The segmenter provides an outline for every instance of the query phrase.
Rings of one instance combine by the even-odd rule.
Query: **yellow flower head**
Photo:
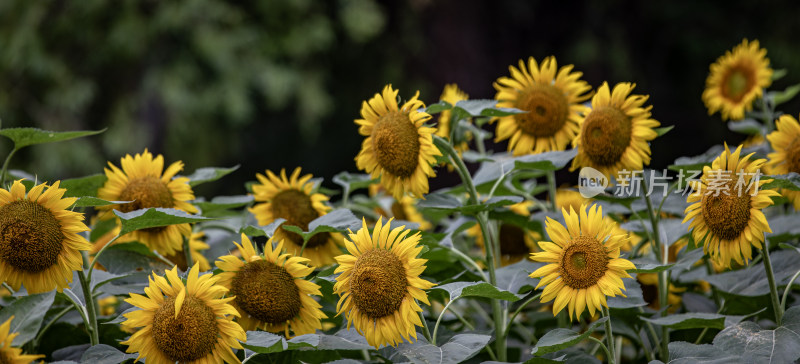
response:
[[[638,171],[650,163],[650,149],[648,142],[656,138],[657,134],[653,128],[660,126],[659,122],[651,118],[651,106],[643,106],[649,97],[645,95],[630,95],[635,85],[630,83],[619,83],[611,90],[605,81],[591,100],[591,109],[581,121],[580,131],[573,143],[578,150],[578,154],[572,161],[571,171],[581,167],[593,167],[611,179],[616,177],[619,170]]]
[[[18,333],[10,333],[10,326],[15,316],[11,316],[10,318],[0,325],[0,363],[7,364],[29,364],[31,361],[46,357],[43,355],[32,355],[22,354],[22,349],[14,347],[12,347],[13,340],[20,334]]]
[[[35,186],[26,193],[26,189],[20,180],[16,180],[8,191],[0,187],[0,282],[6,282],[17,291],[23,284],[30,294],[45,292],[56,289],[60,292],[72,281],[73,271],[82,270],[83,264],[81,252],[90,250],[91,246],[80,233],[89,230],[83,222],[83,214],[67,210],[78,198],[62,198],[67,189],[59,188],[59,180],[50,187],[43,183]]]
[[[293,225],[307,231],[309,223],[315,219],[328,213],[332,209],[325,204],[329,197],[319,193],[313,192],[314,183],[310,181],[313,175],[309,174],[300,177],[301,168],[297,167],[287,179],[286,169],[281,169],[280,178],[271,171],[267,170],[265,176],[261,174],[256,175],[260,183],[253,186],[253,190],[257,204],[248,210],[256,216],[259,225],[268,225],[280,217],[286,220],[282,225]],[[310,259],[310,264],[316,266],[324,266],[334,263],[333,257],[340,254],[340,234],[330,233],[322,233],[314,235],[305,245],[303,250],[303,239],[299,234],[280,228],[275,231],[275,240],[286,242],[286,249],[288,253]]]
[[[769,66],[769,60],[766,56],[766,49],[760,48],[757,40],[750,42],[746,38],[731,51],[728,51],[710,66],[710,72],[706,80],[706,87],[702,95],[703,101],[708,109],[709,116],[719,110],[723,120],[739,120],[744,118],[745,111],[750,111],[754,100],[762,96],[763,89],[771,86],[773,70]]]
[[[523,60],[519,60],[519,68],[509,66],[511,77],[500,77],[495,83],[497,107],[516,108],[526,112],[500,118],[496,130],[496,142],[510,139],[508,149],[515,155],[534,154],[551,151],[564,150],[578,133],[581,118],[579,114],[586,108],[581,103],[589,98],[591,87],[584,81],[580,79],[582,72],[572,72],[573,65],[562,66],[559,70],[555,57],[550,56],[544,59],[540,66],[533,57],[528,58],[527,66]]]
[[[106,212],[100,216],[104,219],[115,217],[111,209],[127,212],[147,208],[174,208],[190,213],[198,213],[197,209],[188,202],[195,198],[188,179],[184,177],[173,178],[183,169],[183,163],[179,161],[173,163],[164,171],[164,158],[160,155],[154,157],[146,148],[142,154],[127,155],[121,159],[122,170],[110,162],[104,171],[108,179],[98,191],[98,197],[110,201],[133,201],[126,204],[108,206],[98,208]],[[179,224],[170,226],[136,230],[117,241],[130,241],[135,240],[164,255],[171,255],[182,249],[183,239],[191,234],[190,224]]]
[[[691,184],[695,192],[686,197],[690,205],[686,208],[684,222],[691,220],[690,228],[696,244],[703,244],[706,253],[720,264],[729,267],[732,260],[743,266],[752,258],[751,245],[760,249],[765,232],[771,232],[767,219],[761,210],[774,203],[770,197],[780,195],[772,190],[760,190],[760,186],[768,182],[768,179],[755,179],[756,174],[766,161],[765,159],[751,160],[752,153],[744,157],[740,157],[741,145],[732,153],[725,144],[725,151],[713,161],[711,166],[705,166],[701,180]]]
[[[549,263],[530,274],[531,278],[541,278],[536,288],[545,286],[541,297],[542,303],[554,300],[553,309],[554,316],[567,306],[570,318],[579,318],[586,307],[591,315],[606,305],[606,296],[625,296],[622,292],[625,288],[621,279],[631,277],[626,271],[636,268],[630,261],[620,258],[620,249],[629,239],[627,235],[613,235],[615,224],[604,221],[601,206],[595,205],[588,209],[583,204],[577,213],[574,209],[569,212],[562,208],[567,227],[548,217],[546,223],[546,230],[553,242],[540,241],[539,245],[543,252],[531,254],[534,261]]]
[[[293,256],[289,254],[283,254],[283,240],[273,249],[274,236],[266,243],[264,254],[260,255],[246,235],[241,234],[242,245],[235,243],[242,258],[231,255],[221,256],[215,265],[224,272],[217,275],[220,285],[229,289],[235,298],[232,303],[241,316],[236,320],[245,331],[252,331],[259,328],[272,332],[283,332],[287,336],[309,334],[322,327],[320,320],[327,317],[320,309],[321,305],[313,299],[312,295],[321,296],[320,286],[302,278],[313,272],[313,268],[306,265],[309,259]]]
[[[770,168],[769,174],[786,174],[791,172],[800,173],[800,122],[790,115],[783,115],[775,122],[776,130],[767,135],[767,139],[770,143],[774,152],[768,154],[769,161],[764,166]],[[796,210],[800,211],[800,191],[796,191],[787,189],[782,189],[781,194],[791,202]]]
[[[417,258],[423,247],[418,245],[421,235],[417,233],[409,237],[410,231],[403,226],[390,230],[391,219],[384,225],[379,217],[371,236],[365,220],[361,229],[349,235],[350,240],[345,241],[348,253],[335,258],[340,265],[335,272],[340,273],[333,291],[341,296],[337,306],[338,314],[344,314],[348,322],[348,328],[353,324],[359,333],[365,336],[368,343],[377,348],[383,345],[395,346],[405,340],[417,339],[415,326],[422,326],[419,315],[422,310],[417,300],[430,305],[425,290],[436,285],[419,277],[425,269],[426,260]]]
[[[126,320],[121,323],[123,330],[136,332],[120,344],[128,345],[127,353],[139,353],[137,360],[146,359],[149,364],[198,363],[241,363],[231,348],[243,349],[239,341],[246,341],[246,335],[240,326],[232,321],[233,317],[239,315],[235,308],[228,304],[234,297],[222,298],[229,290],[218,284],[219,278],[209,274],[199,276],[199,264],[195,264],[188,273],[185,285],[178,275],[176,266],[166,272],[166,277],[154,274],[149,280],[149,286],[145,288],[145,296],[133,293],[124,301],[140,309],[123,314]]]
[[[376,94],[368,101],[363,102],[361,110],[362,119],[354,120],[359,126],[359,133],[365,137],[361,150],[355,159],[359,169],[364,170],[375,178],[381,177],[381,183],[397,200],[408,193],[421,199],[429,191],[428,178],[436,176],[431,166],[441,153],[433,144],[432,135],[436,130],[422,125],[432,117],[422,110],[426,107],[418,98],[419,92],[399,108],[397,101],[398,91],[387,85],[380,94]]]

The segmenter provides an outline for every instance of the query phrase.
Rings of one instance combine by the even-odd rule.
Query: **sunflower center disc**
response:
[[[515,256],[528,254],[529,250],[524,240],[525,233],[522,228],[509,224],[503,224],[500,228],[499,237],[501,254]]]
[[[728,195],[721,191],[716,197],[713,193],[704,195],[702,201],[702,209],[703,217],[710,230],[721,239],[732,240],[739,236],[747,226],[750,218],[751,196],[749,192],[742,189],[736,189],[732,180],[728,185]]]
[[[786,161],[787,167],[789,172],[795,172],[800,173],[800,137],[796,137],[794,141],[786,148]]]
[[[272,324],[280,324],[292,319],[297,316],[301,309],[300,293],[294,279],[284,268],[263,260],[258,260],[246,264],[236,275],[232,282],[231,295],[235,295],[235,303],[247,313],[258,320]]]
[[[391,210],[393,217],[397,220],[410,221],[407,219],[409,219],[403,207],[403,205],[396,201],[391,205]]]
[[[735,102],[740,101],[750,89],[755,82],[752,79],[751,72],[747,72],[743,69],[738,67],[729,71],[725,78],[724,86],[722,92],[723,96]]]
[[[574,289],[578,289],[587,288],[596,284],[604,275],[607,270],[608,258],[605,249],[601,243],[593,237],[585,236],[579,236],[573,240],[569,246],[563,252],[559,266],[561,275],[566,285]]]
[[[568,114],[568,103],[566,97],[563,92],[554,86],[548,85],[535,85],[532,89],[524,91],[519,95],[515,106],[520,110],[529,111],[526,113],[515,114],[514,117],[521,130],[530,135],[537,137],[550,137],[556,134],[560,130],[566,122]]]
[[[118,205],[118,209],[123,212],[129,212],[144,208],[170,208],[174,207],[174,202],[171,191],[158,177],[152,176],[147,176],[139,178],[131,179],[128,183],[126,187],[121,193],[119,198],[123,201],[134,201],[130,203]]]
[[[175,297],[165,297],[164,304],[154,313],[152,335],[157,348],[172,361],[187,362],[202,358],[211,353],[217,341],[218,329],[214,312],[200,299],[187,295],[177,318],[175,316]]]
[[[410,177],[417,168],[420,149],[419,136],[418,131],[407,115],[397,111],[393,111],[379,118],[373,129],[372,136],[372,146],[380,166],[390,173],[398,177],[405,178]]]
[[[287,220],[282,225],[291,225],[300,227],[303,231],[307,231],[309,223],[321,215],[314,208],[310,197],[300,190],[290,189],[279,193],[271,200],[271,208],[273,215]],[[306,248],[312,248],[323,245],[328,241],[329,233],[321,233],[313,236],[306,244]],[[299,246],[303,246],[303,238],[298,234],[282,229],[292,243]]]
[[[59,254],[61,253],[64,236],[58,221],[47,208],[29,200],[17,200],[7,205],[0,207],[0,258],[4,264],[8,264],[20,270],[30,273],[37,273],[57,264]]]
[[[365,313],[369,318],[378,318],[394,314],[400,307],[405,296],[408,283],[405,270],[402,263],[398,257],[388,250],[374,249],[366,252],[360,256],[354,265],[350,289],[355,304],[358,310]]]
[[[595,164],[601,166],[610,166],[620,161],[623,154],[630,143],[632,132],[632,124],[630,118],[625,115],[622,111],[615,107],[607,106],[601,106],[591,111],[586,117],[584,122],[580,148],[582,148],[586,156]]]

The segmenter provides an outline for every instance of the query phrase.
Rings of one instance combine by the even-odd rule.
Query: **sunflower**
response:
[[[765,159],[751,160],[752,153],[740,159],[741,145],[732,154],[726,143],[724,152],[712,162],[711,166],[705,166],[701,180],[691,184],[695,192],[687,196],[687,202],[691,204],[686,208],[684,222],[692,220],[689,228],[696,243],[703,244],[705,253],[722,265],[730,267],[731,259],[744,266],[752,258],[751,245],[761,249],[765,232],[771,232],[768,222],[761,209],[773,204],[771,197],[780,195],[775,191],[759,189],[768,179],[754,180],[754,176],[766,161]]]
[[[382,184],[371,184],[368,189],[370,196],[379,198],[378,204],[381,206],[374,209],[380,215],[388,218],[392,217],[398,220],[411,222],[419,224],[418,230],[428,230],[432,228],[432,224],[426,220],[416,207],[417,199],[410,196],[404,196],[399,200],[389,197],[391,205],[385,204],[380,196],[383,190]]]
[[[468,100],[468,96],[464,91],[460,90],[456,84],[448,84],[444,86],[443,94],[439,97],[441,101],[445,101],[454,106],[455,106],[458,101]],[[445,110],[440,113],[440,115],[435,135],[439,136],[446,139],[450,139],[451,128],[451,124],[459,120],[451,120],[452,114],[452,110]],[[459,154],[468,149],[468,141],[472,139],[472,134],[467,132],[464,136],[464,140],[454,141],[454,148]],[[448,169],[452,170],[453,166],[448,163]]]
[[[335,258],[340,265],[335,272],[340,273],[333,291],[341,296],[337,306],[337,315],[345,314],[349,328],[352,323],[359,333],[365,336],[368,343],[377,348],[386,344],[395,346],[405,340],[411,342],[410,336],[416,339],[416,326],[422,326],[419,315],[422,310],[416,299],[430,306],[425,290],[436,285],[418,277],[425,269],[426,260],[417,258],[423,247],[418,245],[421,235],[417,233],[409,237],[410,230],[406,230],[404,225],[390,230],[391,219],[384,225],[379,217],[371,236],[365,220],[361,229],[349,235],[350,240],[345,241],[348,253]]]
[[[177,267],[165,271],[166,277],[153,274],[145,291],[146,297],[132,292],[126,302],[140,309],[125,313],[126,320],[121,323],[123,330],[136,330],[129,338],[121,343],[127,345],[127,353],[139,353],[137,360],[146,359],[149,364],[194,363],[241,363],[231,349],[243,349],[239,341],[246,341],[246,336],[241,327],[231,320],[240,314],[229,303],[235,297],[221,298],[229,290],[218,283],[219,278],[209,274],[199,276],[199,264],[195,264],[188,273],[185,285],[177,273]]]
[[[771,145],[774,152],[768,154],[769,162],[764,166],[770,168],[770,174],[786,174],[792,172],[800,173],[800,125],[797,119],[789,115],[782,115],[776,122],[776,130],[766,136]],[[793,203],[795,210],[800,210],[800,191],[782,189],[781,194]]]
[[[531,230],[509,223],[500,224],[498,237],[500,244],[500,252],[501,266],[506,266],[512,264],[529,257],[531,253],[539,250],[536,242],[540,240],[541,236],[538,232]],[[466,234],[475,237],[475,244],[480,247],[481,251],[485,254],[485,243],[480,226],[477,224],[467,229]],[[534,204],[529,200],[508,206],[509,210],[520,216],[530,216],[530,207]]]
[[[20,333],[10,333],[10,325],[15,316],[11,316],[10,318],[0,325],[0,363],[7,364],[27,364],[36,359],[44,358],[44,355],[32,355],[22,354],[22,349],[18,348],[12,347],[12,342]]]
[[[571,208],[578,212],[582,205],[587,205],[593,202],[593,199],[583,197],[580,192],[572,189],[564,188],[558,188],[556,192],[555,203],[556,209],[559,210],[563,209],[569,211]],[[626,235],[630,237],[630,232],[624,229],[613,219],[609,215],[603,216],[604,223],[614,227],[610,235]],[[633,249],[634,241],[629,239],[619,247],[623,251],[630,251]]]
[[[183,169],[183,163],[179,161],[172,163],[164,172],[164,158],[160,155],[154,157],[146,148],[143,153],[133,156],[127,155],[121,159],[122,170],[109,162],[109,168],[104,169],[107,179],[105,183],[98,191],[98,197],[110,201],[133,201],[129,203],[100,207],[104,212],[100,218],[107,219],[115,217],[112,210],[127,212],[148,208],[174,208],[190,213],[198,213],[194,206],[187,202],[195,198],[187,177],[172,178]],[[138,241],[164,255],[171,255],[181,250],[184,237],[189,237],[191,233],[190,224],[179,224],[134,231],[118,241]]]
[[[723,120],[739,120],[744,118],[745,111],[750,111],[754,100],[762,96],[763,90],[771,85],[773,71],[769,66],[769,60],[766,56],[767,50],[760,48],[757,40],[750,42],[746,38],[738,45],[732,51],[728,51],[710,66],[710,73],[706,80],[706,87],[702,95],[703,101],[708,109],[709,116],[719,110]]]
[[[657,134],[653,129],[661,124],[650,117],[651,106],[643,107],[649,96],[644,95],[630,95],[636,84],[626,83],[619,83],[610,91],[608,83],[604,82],[592,98],[591,107],[581,122],[580,131],[572,143],[578,148],[578,154],[572,161],[571,172],[579,167],[593,167],[609,177],[616,177],[619,170],[641,170],[650,163],[650,149],[648,142],[656,138]]]
[[[513,66],[509,66],[511,77],[500,77],[495,83],[497,107],[516,108],[526,112],[498,118],[496,143],[510,138],[508,148],[515,155],[534,154],[565,149],[578,133],[581,112],[586,108],[581,103],[591,96],[588,92],[592,88],[584,81],[580,79],[582,72],[571,72],[573,65],[564,66],[558,69],[556,59],[552,56],[544,59],[540,67],[534,58],[530,57],[526,66],[523,60],[519,60],[519,69]]]
[[[260,174],[256,175],[260,183],[253,186],[254,197],[259,203],[248,210],[255,215],[259,225],[268,225],[280,217],[287,221],[280,225],[293,225],[307,231],[309,223],[315,219],[328,213],[332,209],[324,203],[329,198],[321,193],[313,192],[314,183],[309,180],[313,177],[310,173],[300,177],[301,168],[297,167],[288,179],[285,168],[281,170],[280,177],[276,176],[272,171],[266,170],[266,176]],[[333,257],[341,253],[339,240],[341,235],[333,233],[323,233],[317,234],[310,238],[303,249],[303,239],[300,235],[286,230],[281,226],[275,233],[274,240],[287,242],[286,249],[288,253],[310,259],[310,264],[314,266],[324,266],[334,263]]]
[[[361,112],[362,119],[354,120],[359,126],[359,133],[365,137],[361,150],[355,159],[359,169],[364,170],[375,178],[381,177],[381,184],[398,200],[408,192],[419,199],[429,191],[428,178],[436,176],[431,165],[435,163],[435,157],[442,154],[434,145],[432,138],[435,128],[426,127],[422,125],[432,117],[423,111],[425,104],[418,99],[419,91],[399,109],[397,101],[398,91],[387,85],[380,94],[376,94],[367,102],[363,102]]]
[[[82,270],[83,264],[81,251],[87,251],[92,247],[80,233],[89,230],[83,222],[83,214],[67,210],[78,198],[62,198],[67,189],[59,188],[59,180],[50,187],[43,183],[35,186],[26,193],[26,189],[20,180],[16,180],[8,191],[0,187],[0,282],[7,282],[16,292],[23,283],[28,292],[32,294],[67,288],[73,277],[73,271]]]
[[[211,247],[204,241],[205,237],[205,232],[198,232],[196,233],[192,233],[188,242],[191,253],[192,261],[198,263],[202,273],[211,269],[210,264],[201,251],[203,250],[207,250]],[[177,265],[181,271],[186,271],[188,267],[185,253],[182,248],[180,251],[176,251],[175,254],[164,256],[170,261]]]
[[[530,274],[531,278],[542,278],[536,288],[545,287],[542,293],[542,302],[547,302],[555,299],[553,306],[554,315],[568,306],[570,319],[579,317],[586,307],[591,315],[603,306],[607,307],[606,296],[624,295],[621,291],[625,289],[622,279],[631,277],[626,271],[636,267],[629,261],[620,257],[620,246],[624,245],[629,238],[625,235],[613,235],[613,226],[602,219],[602,206],[594,205],[587,211],[586,205],[582,205],[578,212],[573,209],[568,212],[562,208],[567,227],[547,216],[546,230],[553,242],[541,241],[538,245],[545,251],[532,254],[532,260],[549,263]]]
[[[283,332],[287,336],[309,334],[321,328],[320,319],[327,318],[311,295],[321,295],[320,286],[302,278],[313,272],[313,268],[304,264],[309,260],[283,253],[283,241],[278,242],[276,249],[272,248],[274,237],[267,242],[263,256],[258,254],[250,240],[242,233],[242,245],[236,244],[243,260],[233,255],[222,256],[214,264],[224,272],[217,275],[220,285],[230,289],[230,294],[235,296],[232,305],[239,311],[240,317],[236,320],[245,331],[252,331],[259,328],[272,332]]]

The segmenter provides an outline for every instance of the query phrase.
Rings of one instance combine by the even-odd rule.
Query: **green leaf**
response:
[[[439,102],[429,105],[426,109],[426,113],[431,114],[431,115],[439,113],[443,111],[452,109],[453,106],[449,103],[445,101],[439,101]]]
[[[446,343],[440,347],[430,344],[422,337],[418,338],[416,342],[412,343],[402,343],[396,347],[396,352],[387,359],[395,362],[405,362],[398,356],[403,356],[408,359],[411,363],[418,364],[454,364],[463,362],[473,357],[485,347],[491,339],[490,335],[470,334],[459,334],[454,336]]]
[[[628,271],[630,273],[657,273],[672,268],[675,264],[671,264],[663,265],[654,260],[650,258],[641,257],[629,260],[636,266],[636,269]]]
[[[62,180],[59,187],[67,189],[63,197],[85,197],[83,196],[93,197],[97,197],[97,190],[104,185],[108,178],[103,174],[95,174],[93,175],[77,178]]]
[[[355,330],[342,329],[334,334],[333,335],[319,334],[319,343],[316,348],[316,350],[371,350],[374,348],[367,343],[366,339]]]
[[[522,113],[526,113],[526,111],[512,108],[496,108],[497,100],[491,99],[480,99],[478,100],[466,100],[458,101],[452,109],[453,120],[459,120],[466,119],[470,117],[478,117],[482,116],[487,117],[496,117],[507,116]]]
[[[451,301],[460,297],[478,297],[495,299],[499,299],[507,301],[514,302],[520,299],[518,296],[511,292],[500,289],[485,282],[455,282],[433,287],[432,289],[439,289],[447,291]]]
[[[349,193],[357,189],[366,188],[372,184],[377,182],[379,180],[377,178],[373,179],[370,175],[366,174],[351,174],[345,171],[334,176],[332,180],[335,183],[343,187],[344,191],[344,194],[349,195]]]
[[[608,320],[608,317],[604,317],[592,323],[592,324],[584,333],[580,334],[574,331],[566,329],[555,329],[548,332],[543,336],[539,340],[532,350],[532,355],[540,355],[561,350],[574,345],[589,337],[594,330],[606,321]]]
[[[187,223],[194,223],[212,219],[200,216],[192,215],[180,210],[168,208],[150,208],[148,209],[142,209],[126,213],[114,209],[114,213],[120,218],[122,226],[120,233],[121,236],[137,230],[158,227]]]
[[[502,290],[508,291],[516,295],[517,297],[521,298],[525,295],[519,293],[522,288],[526,286],[535,287],[537,283],[537,279],[532,278],[528,275],[537,269],[545,265],[544,263],[534,262],[524,259],[519,262],[497,269],[496,274],[497,287]]]
[[[138,355],[136,354],[126,354],[111,346],[103,344],[99,344],[90,347],[84,352],[81,358],[81,363],[106,364],[117,364],[127,360],[135,360]]]
[[[625,289],[624,291],[625,297],[619,296],[607,297],[607,304],[609,308],[623,309],[646,306],[647,302],[643,298],[643,294],[641,286],[636,279],[628,278],[622,279]]]
[[[681,341],[677,341],[668,343],[668,347],[670,360],[667,364],[733,364],[742,363],[739,357],[709,344],[697,345]]]
[[[747,321],[729,327],[719,333],[713,340],[713,345],[721,349],[725,352],[739,356],[744,363],[791,363],[800,358],[800,306],[795,306],[787,309],[783,317],[783,324],[773,330],[762,330],[755,322]]]
[[[769,92],[773,95],[774,105],[776,106],[784,103],[789,101],[797,95],[800,91],[800,84],[796,84],[786,88],[784,91],[775,91]]]
[[[691,312],[693,313],[687,313],[671,314],[665,317],[649,318],[643,317],[640,319],[657,325],[664,326],[674,329],[710,328],[715,329],[723,329],[725,325],[726,316],[713,313]]]
[[[282,218],[278,218],[267,226],[254,226],[250,225],[241,229],[239,234],[243,233],[249,236],[263,236],[269,238],[273,236],[275,232],[286,220]]]
[[[673,164],[667,168],[674,171],[702,171],[704,166],[710,165],[724,150],[723,145],[714,145],[704,153],[700,155],[691,157],[680,157],[675,160]],[[699,176],[695,177],[699,179]]]
[[[87,207],[106,206],[110,205],[123,204],[131,202],[132,201],[107,201],[96,197],[86,196],[82,196],[75,202],[74,207]]]
[[[518,157],[514,157],[507,154],[499,154],[492,156],[492,162],[483,162],[473,178],[476,186],[489,182],[493,182],[505,174],[513,169],[540,171],[552,171],[561,169],[569,163],[577,154],[577,149],[572,149],[567,151],[556,151],[527,155]]]
[[[27,146],[46,143],[50,143],[62,141],[99,134],[107,130],[105,129],[94,131],[75,131],[59,132],[43,130],[35,128],[25,127],[27,128],[16,128],[0,129],[0,134],[9,138],[13,141],[16,149],[20,149]]]
[[[208,167],[200,168],[196,170],[190,175],[188,177],[190,180],[189,185],[193,187],[205,183],[215,181],[230,173],[237,170],[241,165],[237,165],[229,168],[213,167]]]
[[[241,343],[244,347],[260,354],[279,352],[289,350],[294,350],[306,347],[316,347],[319,343],[319,335],[313,334],[301,335],[288,340],[280,336],[271,333],[260,331],[247,331],[247,341]]]
[[[327,232],[345,232],[349,229],[355,231],[361,227],[361,221],[348,209],[339,209],[331,211],[327,214],[312,220],[308,225],[309,231],[305,232],[299,227],[291,225],[283,225],[282,228],[288,231],[294,232],[302,236],[305,242],[316,234]]]
[[[800,190],[800,174],[795,172],[791,172],[787,174],[777,175],[762,176],[761,178],[765,180],[771,178],[772,180],[762,185],[761,190],[777,188],[782,188],[796,191]]]
[[[674,128],[674,124],[670,126],[656,128],[654,129],[659,137],[664,135],[670,131]]]
[[[787,74],[787,70],[785,69],[778,69],[773,71],[771,78],[773,82],[782,78]]]
[[[737,121],[732,121],[727,123],[729,130],[742,134],[752,135],[757,134],[763,134],[765,128],[763,124],[753,119],[748,118]]]
[[[706,277],[707,281],[721,291],[739,296],[752,297],[763,296],[769,294],[769,287],[763,264],[764,263],[753,264],[743,269],[716,274]],[[776,285],[780,286],[786,284],[792,275],[800,269],[800,259],[797,259],[796,253],[788,250],[781,250],[770,253]]]
[[[195,202],[194,205],[200,208],[203,216],[209,216],[209,214],[217,214],[223,211],[239,208],[245,206],[254,200],[254,195],[238,195],[236,196],[218,196],[207,202]]]
[[[158,259],[147,247],[140,243],[136,242],[130,242],[126,243],[116,243],[106,249],[100,257],[98,261],[108,272],[115,274],[125,274],[137,272],[141,272],[162,271],[170,267]]]
[[[0,324],[6,322],[12,315],[14,318],[10,325],[10,332],[19,334],[12,342],[13,346],[18,347],[35,338],[43,322],[45,315],[52,304],[55,296],[55,290],[50,292],[38,294],[32,294],[19,298],[9,305],[0,310]]]

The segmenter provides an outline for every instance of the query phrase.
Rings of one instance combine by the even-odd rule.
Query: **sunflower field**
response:
[[[132,150],[85,177],[43,180],[42,171],[14,169],[16,152],[79,138],[102,138],[105,130],[71,131],[24,127],[0,128],[0,135],[11,141],[0,174],[0,364],[40,362],[77,363],[462,363],[796,363],[800,354],[800,111],[782,108],[800,92],[800,84],[773,90],[773,81],[799,77],[772,65],[759,41],[745,39],[711,64],[701,99],[709,113],[748,138],[739,146],[720,141],[701,155],[680,157],[664,170],[650,169],[651,156],[672,147],[659,142],[674,127],[652,116],[659,103],[637,89],[635,80],[591,86],[579,69],[554,57],[521,59],[493,82],[495,99],[472,99],[454,83],[445,86],[440,96],[395,89],[390,83],[352,108],[351,132],[362,136],[361,149],[352,159],[359,173],[340,172],[328,182],[297,165],[256,174],[242,187],[227,185],[228,194],[200,197],[195,192],[199,185],[223,184],[241,165],[185,170],[180,156]],[[433,190],[429,179],[450,172],[460,182]],[[490,140],[508,149],[489,148]]]

